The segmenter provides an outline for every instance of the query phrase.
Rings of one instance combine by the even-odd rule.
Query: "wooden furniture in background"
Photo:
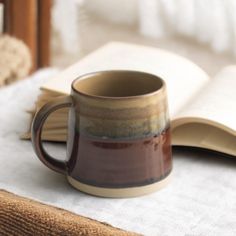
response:
[[[4,22],[3,29],[4,33],[6,33],[22,40],[27,44],[30,49],[32,57],[32,71],[34,71],[41,67],[49,66],[50,60],[50,18],[51,0],[0,0],[0,3],[4,3]]]
[[[49,65],[50,61],[50,30],[51,26],[50,22],[51,10],[50,12],[51,6],[51,0],[38,0],[38,53],[38,67],[44,67]]]

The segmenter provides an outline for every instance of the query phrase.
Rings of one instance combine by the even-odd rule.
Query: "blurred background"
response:
[[[122,41],[167,49],[191,59],[211,75],[213,75],[222,67],[226,65],[235,63],[236,51],[236,1],[232,0],[149,0],[66,0],[24,0],[24,5],[22,0],[0,0],[0,18],[1,32],[6,32],[24,40],[31,47],[31,51],[38,51],[36,54],[43,51],[44,55],[40,57],[47,57],[47,49],[49,55],[45,62],[35,68],[47,66],[65,67],[76,61],[109,41]],[[25,17],[27,12],[34,16],[37,9],[37,17],[32,20],[28,17],[26,26],[20,24],[12,30],[12,26],[6,26],[6,21],[11,21],[19,15],[20,19]],[[36,37],[41,46],[35,45],[25,35],[30,33],[35,35],[35,29],[32,25],[35,20],[37,25],[41,29],[40,34],[36,33]],[[21,6],[12,7],[17,1]],[[8,15],[4,14],[4,9],[8,8]],[[24,33],[20,32],[19,28],[25,28]]]

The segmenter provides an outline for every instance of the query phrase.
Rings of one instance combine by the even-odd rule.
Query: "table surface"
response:
[[[169,235],[184,236],[213,236],[217,235],[236,236],[236,163],[236,159],[202,151],[180,150],[174,150],[173,156],[174,160],[174,167],[172,181],[167,187],[156,193],[141,197],[128,199],[109,199],[90,196],[73,189],[66,181],[65,177],[50,170],[41,163],[35,155],[30,141],[19,140],[19,135],[27,129],[29,122],[29,115],[24,111],[32,107],[39,91],[39,87],[49,75],[56,73],[52,68],[35,73],[31,78],[5,88],[0,89],[0,188],[50,204],[100,221],[104,221],[117,227],[149,235],[160,235],[165,236]],[[48,144],[47,147],[53,155],[62,158],[65,154],[65,145]]]

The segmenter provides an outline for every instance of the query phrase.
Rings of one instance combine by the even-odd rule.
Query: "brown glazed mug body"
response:
[[[70,96],[58,98],[43,106],[36,115],[32,125],[32,140],[35,151],[40,160],[51,169],[66,175],[70,184],[81,191],[94,195],[106,197],[131,197],[146,194],[157,190],[167,183],[172,169],[172,161],[170,131],[166,86],[163,80],[154,75],[142,72],[117,70],[113,71],[94,72],[80,77],[73,82]],[[49,155],[42,146],[41,135],[43,124],[50,113],[64,107],[70,107],[68,126],[67,151],[67,159],[63,161],[57,160]]]

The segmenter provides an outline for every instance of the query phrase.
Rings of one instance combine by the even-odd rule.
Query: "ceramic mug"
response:
[[[90,73],[80,77],[73,82],[71,88],[71,95],[53,100],[42,107],[35,116],[32,126],[32,140],[35,151],[40,160],[48,167],[67,176],[69,183],[77,189],[90,194],[105,197],[131,197],[146,194],[157,190],[168,182],[172,166],[171,140],[166,87],[165,82],[157,76],[142,72],[117,70]],[[67,159],[63,161],[53,158],[44,150],[41,139],[42,127],[47,117],[54,111],[64,107],[70,107],[68,126],[67,151]]]

